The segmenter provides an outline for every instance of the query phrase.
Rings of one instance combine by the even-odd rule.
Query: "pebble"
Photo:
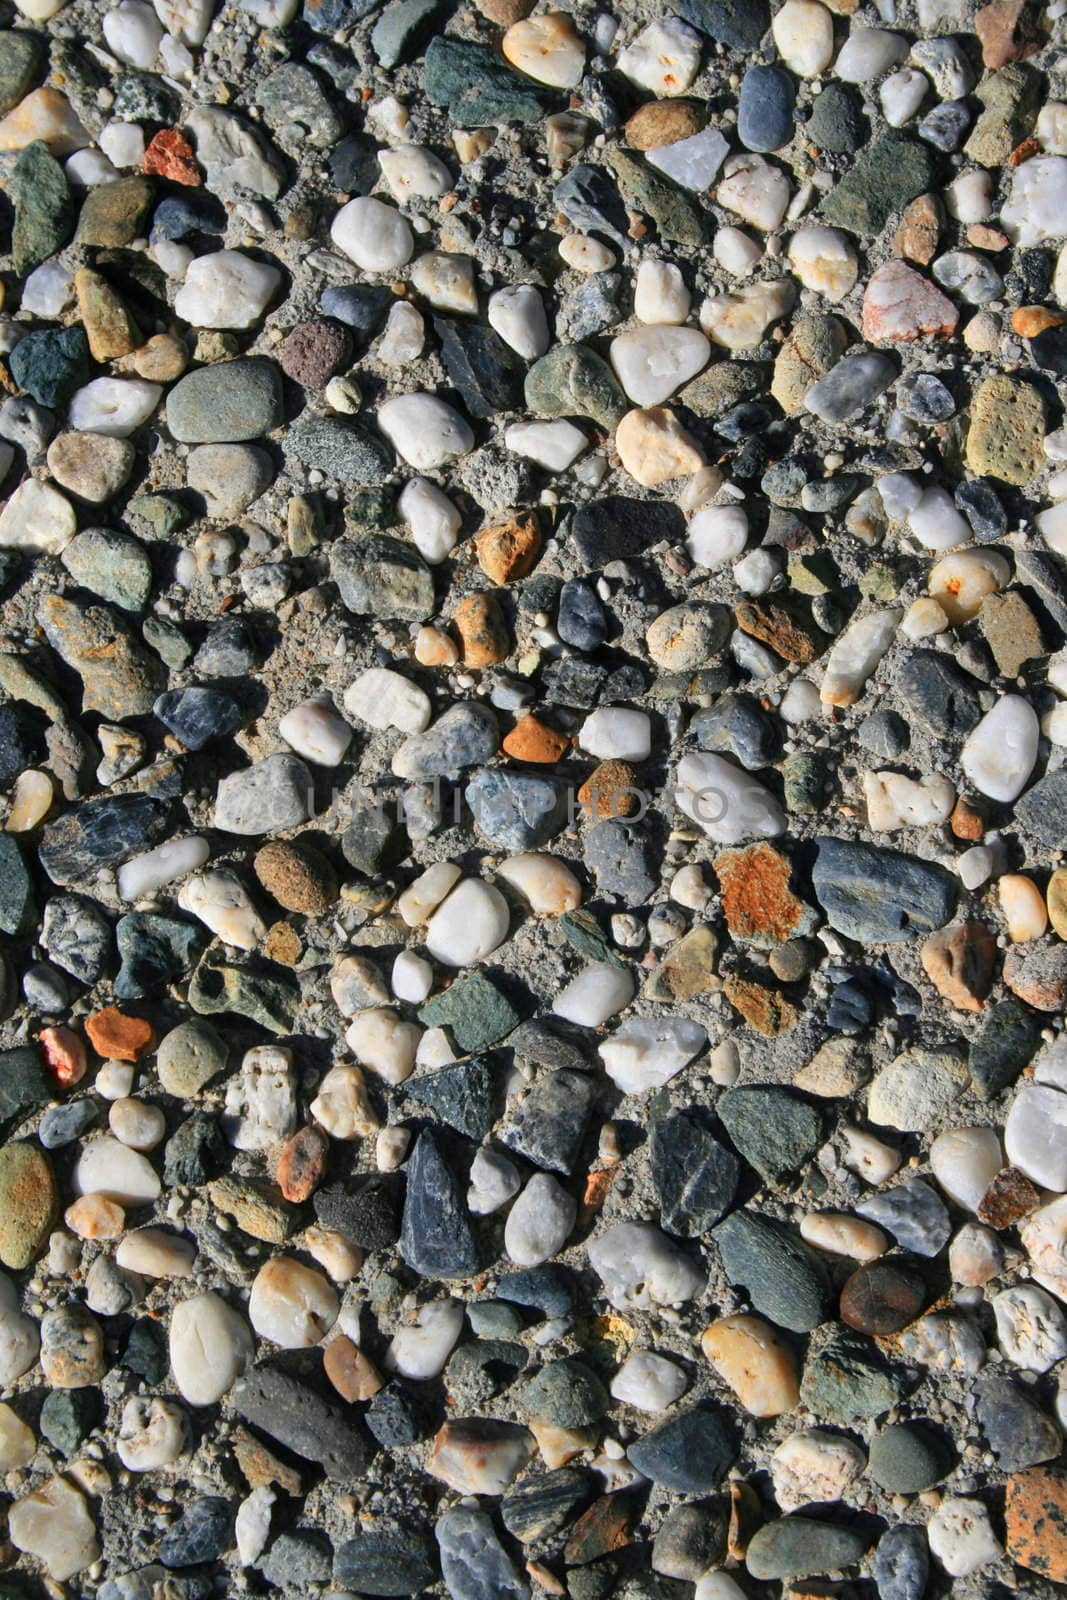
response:
[[[341,207],[331,226],[330,234],[335,245],[364,272],[388,272],[403,267],[410,259],[414,249],[414,236],[406,218],[393,207],[368,196],[359,196]]]
[[[945,1497],[931,1518],[927,1530],[931,1550],[951,1577],[964,1577],[997,1559],[1001,1553],[1001,1547],[993,1532],[986,1507],[981,1501],[962,1497]]]
[[[792,1352],[770,1324],[755,1316],[737,1315],[711,1323],[701,1336],[702,1352],[736,1396],[746,1412],[759,1417],[776,1416],[793,1409],[799,1401],[798,1376]]]
[[[771,1457],[770,1468],[775,1497],[782,1512],[792,1512],[812,1503],[839,1501],[868,1464],[865,1452],[852,1439],[825,1429],[813,1428],[793,1432],[777,1446]]]

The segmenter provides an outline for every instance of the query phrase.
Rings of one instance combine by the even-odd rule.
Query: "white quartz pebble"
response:
[[[680,186],[695,192],[704,193],[710,188],[729,153],[729,144],[717,127],[708,127],[684,139],[646,151],[647,162]]]
[[[902,616],[901,609],[889,608],[869,613],[850,623],[835,643],[827,658],[821,690],[821,698],[825,704],[846,707],[855,703],[868,679],[888,650],[898,629]]]
[[[407,927],[416,927],[429,920],[431,915],[459,881],[461,870],[456,864],[448,861],[439,861],[425,869],[398,897],[397,909]]]
[[[993,1531],[986,1506],[980,1500],[946,1496],[934,1512],[926,1528],[931,1550],[950,1577],[964,1577],[998,1559],[1003,1551]]]
[[[392,206],[371,196],[360,196],[343,205],[331,225],[331,237],[334,244],[364,272],[390,272],[405,266],[410,259],[414,248],[414,235],[406,218]]]
[[[639,265],[636,276],[634,294],[634,311],[639,321],[648,325],[676,325],[684,322],[689,313],[691,298],[680,269],[672,263],[646,257]]]
[[[700,1053],[707,1043],[706,1031],[702,1025],[683,1017],[657,1017],[651,1018],[632,1018],[622,1023],[619,1028],[597,1047],[607,1074],[623,1094],[635,1094],[661,1087],[672,1079]]]
[[[1016,1166],[1039,1186],[1061,1194],[1067,1191],[1067,1095],[1048,1085],[1025,1084],[1016,1095],[1009,1112],[1004,1132],[1004,1147],[1008,1162]]]
[[[204,43],[217,7],[217,0],[153,0],[155,10],[167,32],[188,47],[197,48]]]
[[[414,1070],[416,1053],[422,1030],[418,1025],[402,1018],[398,1012],[388,1007],[375,1007],[358,1012],[345,1032],[346,1041],[359,1063],[373,1072],[386,1083],[396,1085],[406,1080]]]
[[[190,1276],[197,1253],[193,1240],[163,1228],[146,1227],[128,1232],[120,1241],[116,1250],[116,1262],[122,1268],[152,1279],[159,1279]]]
[[[929,1157],[932,1172],[938,1183],[951,1200],[966,1210],[975,1211],[993,1180],[1004,1164],[1000,1141],[995,1129],[983,1127],[967,1127],[948,1130],[937,1137],[931,1144]]]
[[[593,274],[609,270],[616,264],[616,256],[609,246],[593,237],[580,234],[572,234],[562,237],[559,246],[560,257],[570,269],[586,274]]]
[[[111,120],[102,130],[99,136],[99,146],[102,153],[117,170],[140,167],[143,161],[146,147],[145,135],[139,124]]]
[[[577,1202],[555,1177],[540,1171],[530,1179],[509,1212],[504,1231],[504,1245],[509,1259],[519,1267],[535,1267],[550,1259],[564,1246],[573,1228],[577,1212]]]
[[[467,1206],[474,1215],[489,1215],[499,1209],[517,1194],[521,1186],[521,1178],[513,1162],[506,1156],[483,1146],[477,1150],[471,1164],[467,1197]]]
[[[511,424],[505,431],[505,444],[508,449],[535,462],[550,471],[561,472],[569,468],[588,446],[587,436],[572,423],[564,419],[549,421],[528,421]]]
[[[426,928],[425,943],[430,956],[450,967],[464,967],[487,958],[507,939],[509,925],[509,913],[506,901],[497,889],[477,878],[468,878],[459,882],[432,914]]]
[[[378,359],[386,365],[401,369],[418,360],[424,350],[426,334],[425,320],[416,306],[409,301],[397,300],[390,308],[384,329],[377,346]],[[335,378],[327,389],[327,399],[331,401],[330,390],[332,385],[349,381]]]
[[[1015,244],[1025,247],[1039,245],[1046,240],[1063,238],[1067,232],[1067,157],[1053,155],[1038,157],[1023,162],[1013,170],[1010,200],[1001,208],[1000,219],[1004,230]]]
[[[733,845],[750,839],[778,837],[786,830],[786,816],[775,796],[750,774],[720,755],[700,752],[686,755],[678,765],[675,798],[679,808],[702,828],[709,838],[720,844]]]
[[[659,97],[668,97],[684,94],[695,78],[699,69],[701,56],[701,36],[678,17],[666,17],[649,23],[617,56],[616,64],[620,72],[640,87]]]
[[[930,93],[930,84],[925,75],[915,68],[905,67],[893,73],[883,81],[879,89],[879,98],[886,121],[892,127],[898,128],[903,126],[917,115],[924,101]]]
[[[414,393],[389,399],[379,409],[377,417],[378,424],[404,461],[418,471],[436,470],[473,449],[474,437],[467,421],[452,407],[435,395],[424,393]]]
[[[926,548],[934,551],[945,550],[970,540],[971,536],[970,526],[955,506],[950,494],[940,486],[933,486],[923,491],[916,506],[908,514],[908,528]]]
[[[244,1568],[254,1565],[265,1548],[270,1537],[271,1511],[278,1497],[272,1488],[260,1485],[249,1493],[240,1503],[235,1517],[234,1534],[240,1563]],[[275,4],[277,0],[242,0],[242,9]]]
[[[330,696],[323,694],[306,699],[286,713],[279,721],[278,730],[280,735],[296,753],[316,765],[335,768],[342,761],[353,736],[353,730],[336,709]]]
[[[585,68],[585,47],[570,15],[562,11],[552,11],[520,19],[508,28],[500,42],[503,55],[516,69],[538,82],[560,89],[574,89],[580,83]]]
[[[581,725],[578,737],[583,749],[600,759],[643,760],[649,756],[651,749],[651,722],[646,712],[619,707],[603,707],[589,714]]]
[[[8,1531],[11,1544],[18,1550],[41,1560],[50,1579],[57,1585],[90,1567],[98,1560],[100,1552],[95,1526],[85,1496],[67,1478],[52,1476],[40,1483],[31,1493],[8,1504]]]
[[[226,1138],[235,1149],[247,1151],[267,1151],[290,1136],[299,1124],[293,1052],[289,1047],[273,1044],[253,1046],[243,1056],[240,1068],[227,1082],[221,1125]]]
[[[783,563],[779,552],[775,549],[759,548],[744,556],[733,568],[733,578],[738,587],[746,594],[757,596],[767,593],[782,569]]]
[[[920,479],[913,473],[898,471],[885,474],[877,479],[876,486],[886,512],[891,519],[905,518],[918,507],[922,499],[923,489]]]
[[[1067,500],[1062,500],[1050,508],[1037,514],[1034,521],[1047,546],[1058,555],[1067,555]]]
[[[149,1396],[132,1396],[123,1407],[116,1444],[117,1453],[127,1471],[142,1472],[157,1470],[177,1460],[188,1448],[188,1431],[185,1413],[175,1401]]]
[[[76,515],[69,501],[49,483],[28,477],[13,492],[0,513],[0,548],[14,548],[28,553],[59,554],[69,543],[77,529]]]
[[[195,259],[189,267],[175,300],[175,312],[194,327],[217,329],[247,329],[255,326],[281,283],[281,273],[278,269],[235,250],[224,250]]]
[[[410,276],[412,285],[429,303],[434,309],[465,314],[477,314],[478,303],[473,260],[468,256],[434,250],[421,255],[412,266]]]
[[[416,477],[407,482],[398,499],[398,508],[411,533],[412,540],[425,560],[430,564],[436,564],[444,560],[455,546],[462,519],[461,513],[450,498],[428,478]]]
[[[413,1381],[427,1381],[440,1375],[461,1334],[464,1320],[463,1302],[448,1298],[429,1302],[418,1308],[414,1322],[399,1329],[390,1342],[385,1359],[385,1368]]]
[[[266,1260],[254,1279],[249,1298],[249,1319],[257,1335],[287,1349],[307,1348],[319,1344],[336,1320],[339,1308],[337,1295],[325,1276],[289,1255],[281,1254]]]
[[[972,892],[988,881],[994,872],[996,858],[993,850],[986,846],[975,845],[964,851],[956,860],[956,870],[964,887]]]
[[[391,984],[393,992],[397,999],[412,1004],[421,1004],[429,995],[433,982],[433,969],[431,964],[413,950],[406,949],[397,954],[391,970]]]
[[[664,1410],[685,1393],[689,1383],[686,1373],[673,1361],[648,1351],[634,1351],[626,1359],[616,1373],[610,1385],[610,1393],[614,1399],[643,1411],[654,1413]]]
[[[188,880],[179,890],[178,901],[180,907],[198,918],[225,943],[239,949],[252,950],[258,948],[266,937],[267,930],[247,890],[236,874],[224,867]]]
[[[1037,757],[1040,731],[1037,716],[1029,702],[1020,695],[1003,695],[982,718],[965,740],[960,757],[962,769],[972,784],[983,794],[999,802],[1011,802],[1022,792],[1033,770]]]
[[[1044,151],[1050,154],[1067,155],[1067,104],[1061,101],[1048,101],[1041,107],[1034,129],[1034,134]]]
[[[717,229],[712,246],[713,256],[717,263],[733,276],[743,277],[749,274],[763,257],[763,247],[740,229],[732,226]]]
[[[122,1144],[134,1150],[146,1152],[155,1148],[163,1139],[166,1125],[164,1113],[159,1107],[129,1096],[123,1096],[113,1102],[110,1108],[108,1122],[110,1130]]]
[[[929,827],[946,821],[950,815],[956,800],[956,789],[949,779],[935,774],[916,780],[892,771],[868,771],[863,774],[862,786],[868,814],[868,824],[872,831],[893,831],[902,827]]]
[[[909,52],[909,41],[902,35],[881,29],[853,27],[839,53],[835,65],[835,75],[844,82],[864,83],[878,77],[905,59]]]
[[[697,1297],[705,1288],[706,1276],[694,1260],[652,1223],[620,1222],[591,1239],[587,1247],[589,1263],[602,1282],[606,1296],[618,1311],[647,1310],[659,1305],[675,1305]]]
[[[771,1454],[770,1471],[776,1501],[783,1512],[790,1513],[806,1505],[837,1501],[844,1498],[850,1486],[866,1467],[866,1454],[854,1440],[828,1429],[813,1428],[800,1430],[784,1439]]]
[[[368,1095],[365,1078],[360,1068],[352,1064],[339,1063],[328,1071],[319,1084],[318,1091],[310,1106],[311,1113],[327,1133],[341,1141],[367,1137],[379,1131],[380,1122]]]
[[[487,315],[490,325],[509,346],[525,359],[533,361],[547,352],[551,339],[543,301],[537,287],[525,284],[505,287],[497,290],[488,298]]]
[[[789,241],[788,256],[791,267],[804,286],[821,294],[831,301],[838,301],[844,298],[855,284],[858,274],[858,259],[854,248],[847,235],[836,229],[818,225],[810,225],[797,230]]]
[[[116,879],[119,895],[126,903],[154,896],[159,889],[203,865],[209,858],[210,848],[206,840],[198,836],[189,836],[169,840],[151,850],[131,858],[117,870]]]
[[[254,1347],[252,1336],[244,1317],[218,1293],[209,1291],[179,1303],[171,1313],[169,1343],[171,1371],[180,1394],[191,1406],[213,1405],[225,1394],[253,1359]]]
[[[497,875],[525,898],[536,915],[558,915],[577,908],[581,903],[581,885],[566,863],[552,855],[528,852],[510,857],[501,862],[497,869]]]
[[[963,173],[948,185],[944,195],[946,208],[949,214],[965,225],[987,221],[991,214],[992,175],[983,169]]]
[[[452,188],[452,176],[444,162],[430,150],[418,145],[402,145],[397,148],[379,150],[378,158],[382,173],[395,199],[400,203],[412,197],[438,200]]]
[[[773,18],[772,34],[779,53],[787,66],[800,77],[814,77],[826,70],[832,60],[834,47],[833,20],[829,10],[817,0],[787,0]]]
[[[346,711],[370,727],[383,731],[392,729],[408,734],[420,733],[428,726],[431,714],[431,705],[428,695],[416,684],[399,672],[386,668],[369,668],[360,674],[345,692],[343,702]]]
[[[658,406],[705,366],[710,356],[710,342],[698,329],[661,325],[633,329],[614,338],[610,347],[610,360],[627,396],[638,406]]]
[[[687,527],[686,546],[689,554],[696,565],[712,570],[727,564],[742,554],[748,541],[749,529],[747,514],[741,506],[728,505],[724,506],[706,506],[694,513]]]
[[[818,688],[810,679],[798,678],[792,681],[782,698],[779,711],[782,718],[789,726],[800,725],[821,716],[823,707]]]
[[[791,193],[789,180],[782,171],[758,155],[745,153],[731,156],[725,163],[723,180],[717,186],[715,197],[719,204],[763,232],[769,233],[778,227],[785,215]]]
[[[628,968],[603,965],[588,966],[555,997],[552,1008],[554,1014],[579,1026],[598,1027],[628,1004],[634,995],[634,981]]]
[[[77,1195],[99,1194],[129,1208],[154,1203],[161,1191],[160,1179],[146,1156],[108,1135],[101,1135],[84,1146],[73,1173],[73,1187]]]
[[[761,343],[770,325],[788,312],[794,303],[797,289],[790,279],[758,281],[731,291],[708,296],[701,305],[699,317],[701,325],[714,344],[733,350],[750,349]]]
[[[30,316],[57,320],[72,302],[74,296],[73,275],[70,269],[54,259],[45,262],[30,272],[23,282],[20,303],[20,309]]]
[[[1031,1372],[1044,1373],[1067,1354],[1067,1316],[1049,1293],[1033,1284],[1020,1284],[1003,1291],[992,1299],[992,1307],[996,1322],[999,1348],[1014,1365]]]
[[[151,417],[157,409],[163,390],[160,385],[143,380],[99,377],[78,390],[72,398],[69,410],[69,424],[72,430],[126,438]]]

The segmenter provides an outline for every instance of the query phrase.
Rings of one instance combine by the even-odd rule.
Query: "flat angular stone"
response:
[[[653,1122],[649,1134],[650,1171],[664,1230],[683,1237],[698,1237],[719,1222],[733,1202],[738,1182],[739,1164],[733,1153],[713,1138],[694,1113],[680,1112]]]
[[[948,922],[955,908],[957,889],[954,880],[941,868],[877,846],[830,837],[817,839],[818,852],[812,877],[816,896],[833,928],[862,944],[898,942],[918,934],[931,932]]]
[[[820,1257],[781,1223],[750,1211],[736,1211],[712,1230],[728,1280],[734,1287],[743,1287],[756,1310],[781,1327],[797,1332],[809,1332],[828,1317],[833,1298],[828,1270]]]
[[[540,1168],[565,1174],[574,1172],[596,1090],[595,1082],[589,1075],[564,1069],[544,1075],[515,1110],[500,1132],[501,1142]]]
[[[327,1400],[280,1368],[262,1364],[249,1370],[232,1391],[232,1405],[240,1417],[301,1458],[318,1463],[333,1482],[348,1482],[363,1475],[368,1459],[368,1450],[354,1418],[337,1404]]]
[[[407,1184],[399,1249],[400,1254],[412,1269],[424,1276],[438,1279],[463,1278],[475,1273],[480,1261],[458,1174],[438,1136],[427,1129],[419,1136],[406,1168]]]
[[[731,1088],[717,1101],[716,1110],[738,1152],[769,1182],[780,1183],[797,1171],[812,1155],[822,1139],[822,1120],[817,1110],[788,1090],[772,1087]]]
[[[668,1420],[629,1446],[627,1453],[632,1465],[659,1486],[678,1494],[703,1495],[718,1487],[737,1456],[733,1428],[725,1413],[698,1405]]]

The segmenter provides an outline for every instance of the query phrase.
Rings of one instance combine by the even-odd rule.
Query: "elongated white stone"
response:
[[[930,1146],[930,1163],[932,1172],[943,1190],[957,1204],[974,1213],[991,1182],[1004,1165],[1000,1141],[995,1129],[980,1127],[963,1127],[949,1130],[939,1135]]]
[[[407,734],[419,733],[428,726],[431,715],[431,703],[427,694],[402,674],[387,668],[368,668],[345,691],[343,703],[346,711],[371,727],[380,730],[394,729]]]
[[[509,1212],[504,1231],[505,1248],[510,1259],[519,1267],[535,1267],[554,1256],[565,1244],[573,1227],[577,1212],[577,1202],[555,1177],[540,1171],[531,1178]]]
[[[443,561],[455,546],[462,519],[461,513],[450,498],[428,478],[416,477],[406,484],[398,499],[398,507],[411,532],[413,541],[425,560],[432,565]]]
[[[77,1195],[100,1194],[124,1207],[133,1207],[150,1204],[158,1198],[161,1190],[160,1179],[146,1156],[128,1147],[110,1135],[102,1135],[86,1145],[76,1165],[73,1176],[73,1185]]]
[[[220,868],[189,880],[179,891],[178,902],[181,907],[197,917],[225,943],[239,949],[255,950],[266,937],[267,930],[243,884],[230,869]]]
[[[1040,1186],[1061,1194],[1067,1191],[1067,1095],[1048,1085],[1025,1085],[1017,1094],[1010,1109],[1004,1133],[1004,1143],[1007,1159]]]
[[[509,913],[506,901],[498,890],[478,879],[468,878],[457,884],[431,916],[426,929],[425,944],[432,957],[451,967],[466,966],[486,958],[506,940],[509,926]]]
[[[474,444],[474,437],[469,425],[455,409],[433,394],[414,393],[389,399],[380,407],[377,417],[378,424],[404,461],[419,471],[433,471],[470,451]]]
[[[982,793],[999,802],[1009,802],[1017,798],[1027,783],[1037,758],[1040,731],[1037,716],[1029,702],[1019,695],[1005,695],[985,715],[965,740],[960,756],[961,766],[972,784]]]
[[[169,1346],[171,1369],[179,1392],[191,1406],[214,1405],[231,1387],[254,1357],[254,1342],[245,1319],[220,1294],[209,1291],[177,1304],[171,1314]]]
[[[835,644],[828,656],[820,692],[824,704],[846,707],[855,703],[866,683],[893,642],[903,614],[900,608],[888,608],[867,614],[851,623]]]
[[[564,419],[553,421],[531,421],[512,424],[505,430],[505,443],[508,449],[536,462],[550,471],[559,472],[566,470],[588,446],[587,436],[572,423]]]
[[[547,854],[529,852],[519,854],[505,860],[497,867],[497,875],[524,897],[536,915],[558,915],[577,908],[581,903],[582,892],[580,883],[568,866],[558,858]]]
[[[634,982],[629,969],[613,967],[605,964],[588,967],[569,983],[554,1000],[553,1010],[556,1015],[581,1026],[596,1027],[627,1005],[634,995]]]
[[[93,380],[76,392],[70,403],[69,424],[76,431],[104,434],[113,437],[126,438],[151,417],[157,408],[163,392],[162,386],[142,380],[102,377]]]
[[[721,756],[701,752],[686,755],[678,765],[675,798],[679,808],[702,828],[708,837],[721,844],[734,845],[748,839],[777,837],[786,830],[786,817],[777,799],[752,776]]]
[[[203,865],[209,858],[210,848],[206,840],[197,836],[169,840],[152,850],[132,858],[118,869],[116,879],[120,897],[128,902],[153,896],[159,889]]]

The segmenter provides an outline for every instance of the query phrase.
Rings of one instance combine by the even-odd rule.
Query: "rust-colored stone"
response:
[[[918,197],[905,208],[893,239],[893,250],[895,255],[922,265],[929,265],[937,252],[943,217],[943,212],[940,201],[930,193]]]
[[[1014,1167],[1006,1167],[997,1174],[979,1203],[976,1213],[980,1221],[997,1230],[1010,1227],[1037,1208],[1041,1200],[1040,1192],[1026,1175]]]
[[[957,839],[970,843],[979,841],[983,838],[985,829],[985,819],[980,806],[980,802],[966,795],[961,795],[957,800],[949,821],[950,830]]]
[[[788,858],[768,843],[760,842],[741,849],[723,851],[712,862],[720,883],[722,906],[729,930],[734,937],[765,943],[782,943],[798,934],[811,913],[790,887],[792,867]]]
[[[1015,309],[1010,318],[1013,331],[1022,337],[1032,339],[1045,330],[1062,326],[1064,317],[1048,308],[1040,306],[1026,306]]]
[[[192,148],[185,136],[177,129],[161,129],[152,139],[146,148],[143,160],[143,171],[149,175],[157,175],[186,186],[197,187],[202,185],[203,178]]]
[[[809,664],[820,654],[823,646],[816,643],[811,624],[800,613],[799,607],[772,600],[747,600],[738,602],[734,609],[737,623],[741,630],[765,644],[785,660],[801,664]]]
[[[231,1432],[230,1442],[240,1471],[251,1488],[277,1486],[286,1494],[297,1496],[303,1493],[302,1479],[299,1472],[285,1464],[261,1441],[241,1424]]]
[[[147,1020],[126,1014],[112,1005],[88,1016],[85,1025],[86,1032],[94,1049],[102,1058],[135,1063],[152,1048],[155,1042],[155,1031]]]
[[[542,544],[538,518],[535,512],[516,513],[506,521],[485,528],[476,535],[473,542],[479,565],[494,584],[505,585],[528,574],[536,564]]]
[[[1067,1583],[1067,1472],[1050,1466],[1035,1467],[1008,1477],[1005,1486],[1005,1521],[1007,1554],[1018,1564],[1056,1583]]]
[[[922,966],[940,995],[950,1004],[960,1009],[978,1011],[982,1009],[991,986],[996,952],[996,942],[991,930],[981,923],[969,921],[938,930],[924,942],[921,954]]]
[[[287,1201],[300,1203],[309,1199],[321,1182],[325,1171],[329,1142],[324,1133],[316,1127],[309,1125],[300,1129],[287,1140],[279,1157],[275,1177],[282,1194]]]
[[[756,1031],[766,1037],[774,1037],[795,1027],[799,1019],[799,1012],[777,991],[754,981],[731,977],[723,983],[724,992],[733,1006]]]
[[[564,1560],[567,1566],[586,1565],[630,1544],[634,1506],[625,1494],[616,1493],[600,1496],[574,1523],[564,1549]]]
[[[498,664],[507,658],[510,648],[507,626],[499,604],[494,595],[488,592],[479,592],[466,597],[456,608],[453,619],[461,640],[463,661],[468,667],[482,668]]]
[[[383,1388],[385,1382],[374,1365],[348,1336],[341,1335],[329,1341],[324,1350],[323,1365],[326,1376],[339,1395],[348,1402],[369,1400]]]
[[[607,760],[599,765],[580,787],[578,793],[579,805],[589,813],[591,821],[606,818],[624,818],[637,814],[641,803],[637,788],[637,774],[634,768],[622,760]]]
[[[1024,59],[1036,53],[1041,48],[1041,35],[1035,8],[1026,0],[995,0],[976,11],[974,22],[975,31],[981,43],[983,63],[988,68],[996,70],[1012,62]]]
[[[926,1286],[920,1274],[900,1261],[881,1259],[864,1264],[849,1277],[842,1288],[839,1305],[841,1320],[857,1331],[879,1336],[886,1336],[899,1332],[918,1316],[926,1301]]]
[[[530,763],[551,765],[559,761],[570,745],[570,740],[532,714],[528,714],[520,719],[502,742],[502,751],[514,759]]]

